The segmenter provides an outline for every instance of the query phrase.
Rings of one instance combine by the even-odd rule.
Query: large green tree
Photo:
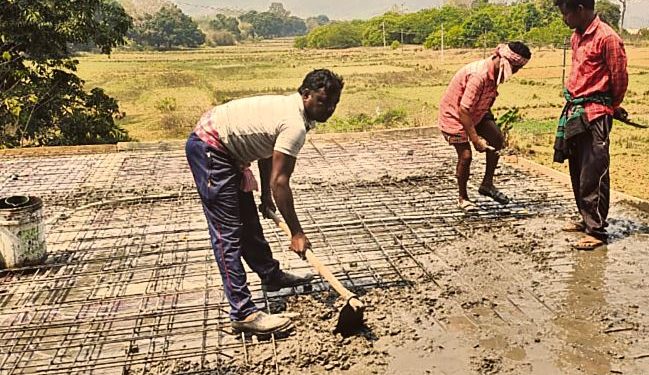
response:
[[[281,18],[286,18],[290,16],[290,12],[285,9],[283,4],[278,2],[274,2],[270,4],[268,12],[277,16]]]
[[[209,22],[209,25],[212,30],[219,31],[225,31],[231,33],[236,39],[240,39],[241,35],[241,31],[239,27],[239,21],[234,17],[229,17],[223,14],[216,14],[214,19]]]
[[[361,46],[362,42],[363,25],[363,21],[353,21],[349,22],[335,22],[315,28],[307,37],[296,39],[296,47],[321,48],[328,48],[335,49],[355,47]]]
[[[400,35],[402,28],[401,21],[402,23],[403,18],[400,14],[393,12],[388,12],[383,15],[375,17],[369,20],[364,23],[363,38],[363,44],[370,46],[377,46],[384,45],[384,40],[386,45],[390,45],[395,40],[400,40]]]
[[[94,44],[103,53],[109,54],[113,48],[124,43],[124,37],[132,21],[121,6],[113,0],[0,0],[0,147],[14,147],[24,145],[59,145],[105,143],[127,139],[127,133],[114,123],[113,116],[118,113],[117,102],[105,94],[99,87],[89,92],[84,91],[83,82],[75,73],[78,61],[73,59],[69,46],[73,44]]]
[[[319,15],[315,17],[311,17],[307,18],[305,22],[307,27],[308,31],[310,31],[316,28],[316,27],[325,25],[330,23],[332,21],[325,15]]]
[[[177,47],[196,47],[205,43],[205,35],[199,28],[196,22],[192,20],[189,16],[185,14],[175,5],[167,5],[162,8],[156,13],[152,15],[146,15],[136,23],[136,26],[131,36],[136,43],[153,47],[157,49],[169,49]]]
[[[304,35],[307,31],[307,26],[304,20],[294,16],[290,16],[290,12],[284,9],[282,3],[271,3],[269,10],[264,12],[250,11],[240,16],[239,19],[244,23],[251,25],[251,30],[256,37],[269,38]]]
[[[598,0],[596,3],[595,8],[597,12],[601,19],[612,27],[617,30],[620,24],[621,15],[620,6],[608,0]]]
[[[542,26],[544,21],[540,10],[531,2],[523,2],[512,5],[509,9],[509,21],[513,30],[518,33],[524,33],[529,32],[532,28]]]
[[[560,18],[557,18],[548,25],[541,27],[532,28],[525,36],[525,40],[532,46],[549,46],[560,47],[569,44],[569,39],[572,32],[564,23]]]
[[[481,47],[487,41],[482,38],[488,33],[496,29],[496,24],[491,14],[485,9],[472,13],[465,21],[462,25],[463,31],[463,37],[466,41],[467,45],[471,45],[477,47]]]
[[[272,38],[282,36],[283,18],[273,13],[267,12],[262,12],[250,11],[239,18],[243,21],[250,23],[252,27],[255,37]]]

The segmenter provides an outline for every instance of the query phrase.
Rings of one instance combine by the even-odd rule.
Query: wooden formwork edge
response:
[[[329,140],[368,139],[376,138],[381,139],[398,139],[404,137],[427,136],[434,136],[440,133],[438,126],[422,126],[424,127],[401,128],[377,130],[373,131],[359,132],[324,133],[318,133],[309,135],[309,139],[327,141]]]
[[[123,142],[117,143],[116,147],[116,151],[120,152],[131,151],[166,151],[179,150],[183,149],[185,145],[186,139],[172,139],[168,140],[149,142]]]
[[[166,151],[183,149],[185,143],[184,139],[150,142],[121,142],[116,144],[106,145],[71,146],[38,147],[32,148],[8,149],[0,150],[0,156],[15,157],[27,157],[105,153],[132,151]],[[402,128],[361,132],[337,133],[318,133],[309,135],[309,139],[326,141],[366,139],[376,138],[381,139],[399,139],[404,137],[423,136],[434,136],[439,134],[438,126],[425,126],[423,127]],[[503,157],[503,161],[510,165],[539,173],[554,179],[570,188],[570,177],[566,174],[517,155]],[[611,190],[611,197],[613,201],[625,203],[649,213],[649,201],[616,191]]]
[[[137,151],[164,151],[181,150],[185,146],[186,139],[171,139],[169,140],[146,142],[120,142],[116,144],[98,145],[33,147],[0,150],[0,157],[28,157],[51,156],[107,153]],[[308,139],[327,141],[338,140],[361,139],[370,139],[374,138],[383,139],[398,139],[402,137],[425,136],[431,136],[440,132],[436,126],[427,126],[425,127],[402,128],[361,132],[335,133],[322,133],[310,134]]]
[[[30,157],[53,156],[76,155],[90,154],[109,153],[116,152],[118,147],[114,144],[108,144],[104,145],[95,145],[73,146],[54,146],[34,147],[30,147],[10,149],[0,149],[0,157]]]
[[[513,155],[503,157],[503,161],[511,166],[516,167],[541,174],[554,180],[564,185],[569,189],[572,189],[570,176],[567,174],[544,165],[535,162],[517,155]],[[611,189],[611,201],[627,204],[645,212],[649,212],[649,201],[636,197]]]

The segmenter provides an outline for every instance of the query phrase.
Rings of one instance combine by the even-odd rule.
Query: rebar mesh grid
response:
[[[155,372],[161,365],[174,366],[177,360],[195,361],[199,368],[226,369],[241,362],[250,343],[230,333],[228,314],[229,307],[222,292],[221,279],[211,253],[205,221],[182,150],[9,159],[2,161],[0,195],[27,194],[41,196],[46,203],[48,260],[43,266],[0,272],[0,372],[9,374],[32,373],[66,374],[77,373],[110,373],[146,370]],[[292,185],[299,215],[317,254],[349,288],[357,291],[414,281],[410,277],[422,268],[417,256],[431,252],[438,244],[461,237],[464,231],[492,225],[494,220],[514,220],[545,212],[565,212],[571,204],[566,192],[544,180],[503,165],[498,174],[499,185],[513,197],[513,203],[504,207],[485,198],[477,198],[480,211],[468,217],[457,207],[453,149],[435,139],[423,137],[396,140],[386,139],[345,141],[327,140],[310,141],[303,149]],[[288,241],[271,223],[262,223],[275,256],[285,269],[306,271],[309,267],[287,249]],[[258,277],[249,271],[250,286],[257,304],[266,307],[283,299],[286,295],[306,292],[301,289],[264,294]],[[329,288],[322,280],[315,281],[309,293],[321,293]],[[273,352],[274,340],[255,343]],[[473,170],[480,171],[484,166],[478,163]]]

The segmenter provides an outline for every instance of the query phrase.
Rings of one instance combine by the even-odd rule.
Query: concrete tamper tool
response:
[[[614,113],[613,118],[623,123],[631,126],[636,128],[645,129],[649,128],[649,126],[640,124],[634,121],[633,121],[629,118],[629,114],[624,108],[620,107]]]
[[[346,303],[340,311],[337,324],[334,332],[339,333],[344,336],[348,336],[359,330],[363,325],[363,316],[365,307],[355,294],[346,289],[342,284],[320,260],[315,255],[309,248],[305,253],[305,257],[318,274],[323,277],[340,296]],[[271,218],[276,224],[280,228],[290,237],[291,233],[287,224],[274,212],[267,210],[266,217]]]

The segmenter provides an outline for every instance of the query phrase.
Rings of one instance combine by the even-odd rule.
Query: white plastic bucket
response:
[[[42,217],[42,208],[43,204],[41,198],[30,196],[13,196],[0,199],[0,268],[15,268],[38,265],[44,261],[47,255],[44,228]]]

